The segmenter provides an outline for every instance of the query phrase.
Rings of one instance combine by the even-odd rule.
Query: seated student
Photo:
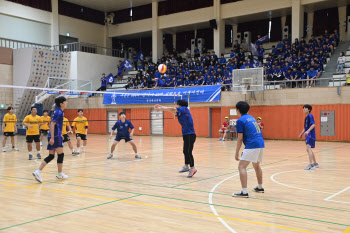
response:
[[[264,80],[267,80],[265,81],[269,80],[269,69],[267,65],[265,63],[264,68],[264,73],[263,74]]]
[[[179,87],[184,86],[184,83],[182,79],[180,77],[177,82],[177,86],[181,86]]]
[[[292,80],[292,73],[291,75],[292,70],[289,68],[288,68],[284,75],[284,79],[289,81]],[[286,87],[290,87],[291,86],[291,82],[287,82],[286,85]]]
[[[239,52],[241,47],[239,43],[238,44],[238,40],[235,40],[233,47],[233,51],[234,49],[235,53],[238,53]]]
[[[213,51],[211,57],[211,59],[215,61],[215,63],[218,59],[217,54],[216,56],[215,51]]]
[[[329,47],[328,48],[326,44],[323,44],[322,48],[321,49],[325,55],[326,57],[330,57],[331,51]]]
[[[317,71],[313,69],[315,68],[312,66],[310,66],[310,70],[307,73],[307,87],[311,88],[310,87],[314,84],[314,81],[317,77]],[[310,82],[308,81],[311,80]]]
[[[227,62],[225,58],[224,59],[224,54],[221,54],[221,57],[219,61],[220,64],[226,64]]]
[[[283,44],[285,45],[287,45],[285,44],[290,45],[290,40],[287,35],[285,35],[283,40]]]
[[[320,78],[321,74],[322,76],[323,70],[323,65],[320,65],[319,62],[315,62],[314,66],[314,70],[317,71],[317,78]]]
[[[301,73],[298,69],[297,71],[297,67],[295,66],[294,65],[292,72],[291,71],[292,80],[299,80],[301,77]],[[300,82],[293,82],[292,86],[293,88],[298,86],[298,83]]]
[[[184,86],[191,86],[192,85],[192,81],[188,79],[190,78],[187,76],[186,77],[186,78],[184,82]]]
[[[278,64],[276,69],[274,70],[273,75],[273,80],[277,81],[278,80],[283,80],[284,78],[283,74],[283,70],[281,68],[281,64]]]
[[[279,51],[274,44],[272,47],[272,49],[271,53],[273,57],[277,57],[279,53]]]
[[[197,46],[196,46],[194,50],[194,57],[196,58],[200,57],[200,52]]]
[[[344,55],[344,52],[341,52],[339,57],[337,61],[337,66],[336,73],[340,73],[339,72],[341,69],[341,73],[345,73],[344,72],[345,63],[346,59]]]
[[[229,121],[229,117],[225,117],[225,121],[222,125],[222,126],[219,130],[219,137],[218,141],[225,141],[226,135],[226,133],[229,129],[230,124]]]
[[[244,61],[245,59],[245,54],[242,48],[241,48],[239,53],[238,56],[240,61]]]
[[[163,80],[160,78],[155,78],[156,82],[155,83],[155,88],[159,88],[163,86],[164,85],[166,85],[164,81],[163,83]]]
[[[279,41],[278,45],[277,43],[277,48],[276,49],[278,50],[279,54],[282,54],[284,51],[283,52],[284,48],[284,43],[283,45],[282,41]]]
[[[229,76],[228,76],[224,78],[224,84],[226,84],[226,90],[229,91],[231,90],[232,80],[233,79]]]
[[[234,50],[231,50],[230,57],[231,60],[233,58],[236,57],[236,52],[235,54]]]
[[[197,86],[201,85],[201,81],[199,79],[198,74],[195,78],[194,82],[193,80],[193,85],[196,86]]]

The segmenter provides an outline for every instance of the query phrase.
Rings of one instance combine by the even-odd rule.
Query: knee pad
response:
[[[57,163],[63,163],[64,155],[64,153],[60,153],[62,154],[58,154],[57,159]]]
[[[43,160],[47,163],[48,163],[52,161],[54,159],[55,155],[53,154],[49,154],[49,156],[48,156]]]

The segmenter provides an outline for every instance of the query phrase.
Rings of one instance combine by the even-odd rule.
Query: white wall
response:
[[[73,79],[86,80],[92,80],[93,91],[100,87],[100,78],[102,77],[102,73],[106,73],[106,77],[110,73],[116,76],[117,72],[116,67],[119,61],[124,59],[116,57],[105,56],[103,55],[93,54],[81,52],[71,52],[71,61],[70,74],[69,78]]]
[[[46,11],[33,8],[7,1],[1,0],[0,1],[0,13],[3,14],[20,18],[38,22],[49,24],[51,23],[51,12]]]
[[[69,32],[71,37],[79,38],[79,42],[83,42],[88,43],[95,44],[103,47],[105,39],[104,40],[105,26],[73,18],[61,15],[59,15],[59,34],[61,35],[65,35]]]
[[[12,85],[13,83],[13,76],[12,65],[0,64],[0,75],[1,79],[0,80],[0,84],[5,85]],[[0,95],[0,102],[1,104],[5,104],[5,109],[10,103],[13,107],[13,89],[9,88],[1,88]]]
[[[38,22],[28,20],[11,16],[0,14],[0,37],[8,39],[16,40],[34,43],[45,45],[51,45],[51,25],[49,24]]]

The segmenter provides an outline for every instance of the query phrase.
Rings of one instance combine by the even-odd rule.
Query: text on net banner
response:
[[[221,85],[214,85],[212,86],[204,86],[183,88],[151,90],[137,91],[122,92],[108,93],[104,94],[103,104],[108,105],[134,104],[154,104],[169,103],[173,103],[180,99],[188,100],[191,102],[209,102],[220,101],[221,91]]]

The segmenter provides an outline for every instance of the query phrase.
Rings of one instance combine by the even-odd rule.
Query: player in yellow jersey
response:
[[[31,114],[25,117],[24,122],[23,120],[23,125],[27,127],[26,135],[27,149],[28,147],[29,156],[29,160],[32,160],[33,156],[32,155],[32,142],[34,141],[36,145],[37,153],[37,158],[41,160],[40,149],[40,136],[39,129],[42,122],[40,118],[41,117],[37,115],[37,109],[34,105],[31,108]]]
[[[74,129],[74,127],[76,127],[75,131],[77,140],[77,154],[81,153],[80,152],[81,139],[83,141],[82,152],[85,152],[85,147],[87,143],[88,124],[87,117],[86,119],[83,115],[83,111],[82,109],[78,109],[78,117],[75,118],[74,121],[72,125],[72,129]]]
[[[67,143],[69,147],[72,151],[72,154],[75,155],[79,153],[75,152],[72,144],[68,135],[68,133],[73,133],[68,119],[64,117],[63,120],[62,137],[63,135],[63,143],[67,142]],[[67,133],[67,129],[68,127],[68,131]]]
[[[44,145],[42,143],[43,136],[48,134],[50,121],[51,121],[51,117],[49,116],[48,115],[48,111],[46,110],[43,111],[43,116],[40,117],[40,119],[41,119],[43,123],[40,128],[40,146]]]
[[[15,142],[14,137],[16,132],[17,134],[17,126],[16,128],[17,119],[15,114],[13,114],[13,107],[8,107],[7,109],[8,113],[4,116],[2,126],[2,132],[4,133],[3,146],[2,151],[5,152],[6,152],[6,145],[7,137],[11,137],[12,149],[18,151],[17,147],[16,149],[15,146]]]

